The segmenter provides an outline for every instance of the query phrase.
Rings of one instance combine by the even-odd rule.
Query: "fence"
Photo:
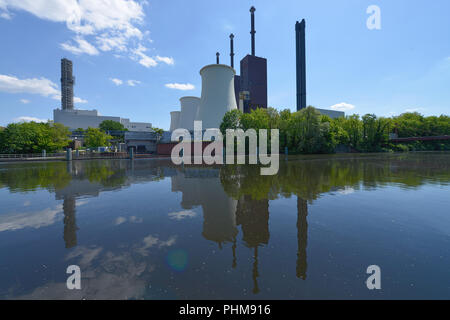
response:
[[[58,160],[67,160],[67,152],[61,153],[50,153],[45,154],[41,153],[31,154],[0,154],[0,162],[17,161],[35,161]],[[72,151],[72,160],[78,160],[101,159],[129,159],[129,154],[125,152],[94,152],[76,151]]]

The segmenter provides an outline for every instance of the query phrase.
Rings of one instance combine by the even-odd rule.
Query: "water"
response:
[[[450,153],[415,153],[417,154],[317,156],[294,157],[281,161],[279,175],[262,177],[256,166],[178,167],[164,160],[101,160],[95,161],[15,163],[0,164],[0,298],[65,299],[244,299],[410,299],[423,298],[450,299]],[[68,290],[66,285],[68,265],[80,265],[82,290]],[[368,290],[365,281],[369,276],[365,271],[370,264],[381,267],[381,290]]]

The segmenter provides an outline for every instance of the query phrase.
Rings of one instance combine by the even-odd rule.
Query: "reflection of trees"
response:
[[[62,162],[42,162],[38,163],[20,163],[8,164],[7,170],[0,170],[0,179],[1,183],[9,188],[10,192],[25,192],[34,191],[40,189],[46,189],[50,191],[63,188],[71,181],[71,176],[66,169],[66,163]]]
[[[364,188],[371,188],[395,183],[404,188],[415,188],[427,183],[440,183],[447,184],[450,179],[450,165],[447,156],[434,153],[420,153],[422,154],[396,155],[363,155],[357,156],[349,155],[344,158],[340,156],[314,156],[294,158],[290,161],[281,161],[278,174],[274,176],[261,176],[258,166],[247,166],[229,165],[221,167],[220,178],[223,186],[228,195],[238,200],[242,195],[248,195],[255,199],[275,199],[279,197],[288,197],[296,195],[305,200],[314,200],[322,193],[329,192],[340,188],[351,187],[355,189]]]

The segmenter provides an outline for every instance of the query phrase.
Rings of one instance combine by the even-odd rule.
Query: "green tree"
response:
[[[68,145],[69,141],[70,132],[67,128],[60,124],[28,122],[22,123],[13,123],[8,125],[0,134],[0,153],[7,153],[15,154],[22,153],[39,153],[45,150],[48,152],[54,152],[59,151]]]
[[[155,133],[157,136],[158,141],[162,136],[164,131],[165,130],[156,127],[152,127],[152,129]]]
[[[88,128],[85,135],[84,142],[85,145],[90,148],[94,148],[108,146],[110,145],[110,141],[113,137],[96,128]]]
[[[230,111],[225,114],[222,121],[220,125],[220,130],[224,136],[226,133],[226,129],[235,129],[240,128],[240,120],[243,114],[239,109],[235,109],[235,110]]]
[[[119,122],[111,120],[105,120],[99,125],[99,129],[105,132],[112,131],[128,131],[128,129],[127,129]]]

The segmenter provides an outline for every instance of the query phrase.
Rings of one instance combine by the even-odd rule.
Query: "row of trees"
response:
[[[418,142],[400,145],[390,143],[389,136],[394,133],[401,137],[416,137],[450,135],[450,117],[443,115],[439,117],[425,117],[417,113],[406,113],[396,117],[389,118],[368,114],[363,116],[355,115],[333,119],[325,115],[322,115],[312,106],[297,112],[292,112],[288,109],[279,112],[272,108],[254,110],[250,113],[245,114],[238,110],[229,111],[224,117],[220,127],[221,131],[225,134],[226,129],[276,129],[280,129],[280,151],[284,151],[286,146],[290,153],[301,153],[305,154],[322,153],[333,153],[337,146],[345,146],[347,150],[367,152],[419,150],[450,150],[450,142]]]
[[[71,133],[69,129],[61,124],[53,123],[21,122],[23,123],[11,123],[5,128],[0,126],[0,153],[7,154],[25,154],[40,153],[44,150],[49,153],[58,152],[69,146]],[[123,132],[128,131],[121,123],[111,120],[105,120],[99,126],[99,128],[77,129],[74,133],[83,136],[84,146],[88,148],[94,148],[106,146],[110,146],[112,139],[123,143]],[[162,136],[163,130],[158,128],[152,128],[158,136]]]
[[[23,123],[11,123],[5,128],[0,128],[0,153],[7,154],[25,154],[40,153],[44,150],[49,153],[58,152],[69,146],[71,133],[69,129],[61,124],[54,123],[21,122]],[[107,134],[103,130],[96,128],[89,128],[86,131],[81,129],[84,136],[84,146],[91,148],[95,148],[103,146],[110,146],[110,142],[113,137]]]
[[[58,151],[62,149],[68,145],[70,141],[69,137],[70,135],[68,128],[60,124],[42,123],[31,122],[27,123],[14,123],[10,124],[5,128],[0,131],[0,153],[6,153],[10,154],[21,153],[39,153],[45,150],[50,153]]]

